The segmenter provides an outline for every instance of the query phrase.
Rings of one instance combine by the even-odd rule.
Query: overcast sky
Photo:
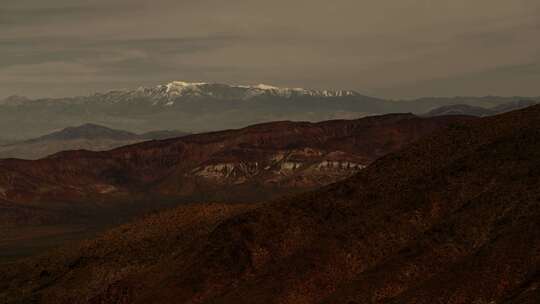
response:
[[[83,0],[0,0],[0,97],[16,94],[34,97],[75,95],[118,88],[133,88],[177,80],[251,84],[260,83],[294,87],[354,89],[367,94],[395,98],[403,97],[463,95],[517,95],[540,96],[540,0],[264,0]]]

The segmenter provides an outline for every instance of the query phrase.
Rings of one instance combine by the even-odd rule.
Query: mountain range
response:
[[[434,109],[428,112],[425,116],[434,116],[457,115],[465,115],[481,117],[491,116],[525,108],[540,103],[540,101],[528,100],[520,100],[511,102],[499,104],[499,105],[489,108],[464,104],[459,104],[444,106]]]
[[[526,109],[484,118],[387,116],[348,122],[333,122],[301,126],[283,125],[283,130],[303,135],[295,149],[308,142],[321,149],[333,138],[350,138],[347,133],[370,121],[372,125],[398,124],[401,119],[413,130],[424,130],[427,124],[446,122],[422,138],[382,156],[347,179],[309,192],[256,204],[196,204],[154,214],[112,230],[94,239],[71,245],[25,261],[0,266],[0,300],[4,303],[336,303],[352,304],[363,303],[391,304],[410,303],[472,303],[531,304],[540,302],[540,105]],[[289,147],[291,143],[279,141],[267,124],[237,131],[190,136],[172,141],[142,144],[105,153],[66,153],[35,163],[2,163],[2,186],[12,195],[35,187],[22,188],[23,184],[47,180],[67,184],[66,176],[79,178],[79,185],[96,186],[91,179],[99,177],[118,188],[135,181],[117,179],[137,175],[136,181],[159,185],[151,168],[173,168],[168,173],[179,172],[173,155],[199,157],[212,146],[220,148],[221,140],[233,134],[237,144],[241,145],[244,132],[258,131],[261,135],[246,155],[257,155],[255,147]],[[375,138],[356,131],[346,148],[370,147],[359,140],[370,138],[386,141],[390,135],[401,134],[393,127],[379,130]],[[119,165],[111,165],[108,170],[95,169],[118,161],[137,165],[119,175]],[[17,171],[34,178],[19,179]],[[150,160],[161,151],[160,162]],[[81,175],[78,170],[82,166],[89,175]],[[53,177],[43,172],[56,172]]]
[[[0,160],[0,263],[36,253],[71,240],[89,236],[110,226],[120,224],[131,218],[152,211],[184,204],[207,202],[232,203],[250,203],[311,190],[346,178],[360,171],[376,159],[400,148],[430,133],[475,118],[459,116],[424,118],[408,114],[393,114],[353,120],[337,120],[318,123],[298,122],[277,122],[256,125],[241,129],[194,135],[158,141],[150,141],[101,152],[82,150],[60,152],[38,160],[31,161],[15,159]],[[59,143],[63,146],[105,142],[116,143],[140,137],[129,133],[91,125],[70,128],[44,137],[21,146],[21,152],[28,153],[28,147],[58,147],[50,143]],[[156,134],[146,135],[154,138]]]
[[[13,143],[13,141],[9,139],[0,138],[0,145],[6,145],[12,143]]]
[[[62,151],[73,150],[103,151],[135,143],[152,140],[158,140],[185,136],[189,133],[178,131],[156,131],[139,134],[110,128],[93,124],[86,124],[76,127],[70,127],[33,139],[12,143],[0,144],[0,158],[39,159]]]
[[[432,132],[473,118],[460,116],[423,118],[408,114],[394,114],[353,120],[340,120],[317,123],[297,122],[279,122],[256,125],[242,129],[186,136],[178,138],[140,143],[102,152],[94,152],[82,150],[61,152],[39,160],[31,161],[12,159],[0,160],[0,199],[26,207],[56,208],[58,203],[70,203],[69,207],[94,205],[98,202],[108,202],[109,208],[120,201],[135,201],[144,198],[154,202],[158,196],[161,200],[190,201],[250,202],[313,189],[344,179],[364,168],[376,159],[400,148]],[[15,215],[11,221],[20,223],[30,219]],[[52,136],[64,138],[71,136],[69,130]]]
[[[505,103],[523,100],[539,100],[540,98],[512,97],[490,97],[425,98],[421,99],[396,101],[366,96],[357,92],[348,90],[319,90],[296,88],[281,88],[264,84],[254,85],[235,85],[211,83],[195,83],[175,81],[167,84],[130,90],[117,90],[85,96],[48,99],[31,99],[19,96],[12,96],[0,102],[0,137],[23,139],[33,138],[72,125],[79,125],[90,122],[141,134],[150,130],[183,130],[196,133],[242,127],[265,122],[288,120],[297,121],[321,121],[335,119],[351,119],[380,114],[409,112],[423,114],[437,107],[455,104],[463,104],[486,107],[492,107]]]

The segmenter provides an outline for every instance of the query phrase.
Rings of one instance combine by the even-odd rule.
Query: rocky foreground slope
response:
[[[506,114],[468,122],[436,133],[378,161],[351,178],[310,193],[258,205],[205,205],[189,206],[154,215],[111,231],[100,238],[0,269],[0,301],[7,303],[376,303],[504,303],[538,303],[540,299],[540,133],[540,106]]]
[[[120,201],[138,201],[145,200],[151,204],[157,200],[194,201],[249,202],[312,189],[346,178],[359,171],[376,159],[432,132],[450,125],[472,119],[468,117],[452,117],[420,118],[410,114],[396,114],[348,121],[344,120],[313,123],[278,122],[253,126],[243,129],[196,135],[161,141],[152,141],[103,152],[75,151],[62,152],[38,161],[0,160],[0,199],[29,208],[50,208],[60,203],[69,203],[70,208],[91,204],[100,204],[108,206]],[[27,220],[24,215],[13,219],[19,223]]]

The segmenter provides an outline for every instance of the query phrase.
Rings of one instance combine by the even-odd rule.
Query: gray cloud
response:
[[[140,59],[142,63],[152,59],[160,59],[164,57],[179,54],[204,52],[222,48],[235,42],[235,37],[222,34],[217,35],[185,38],[160,38],[113,40],[102,40],[88,41],[77,38],[33,38],[0,40],[0,68],[5,67],[52,62],[72,62],[94,64],[106,63],[111,64],[125,62],[135,62]]]
[[[448,77],[444,77],[411,83],[405,85],[379,89],[374,91],[374,93],[383,92],[392,96],[408,98],[418,97],[417,92],[424,92],[426,96],[442,95],[447,96],[486,96],[490,95],[505,96],[532,96],[536,97],[540,96],[538,89],[538,85],[540,82],[540,63],[535,62],[527,64],[500,66],[490,69]]]
[[[137,87],[175,79],[229,82],[268,83],[291,86],[348,88],[390,97],[432,95],[463,95],[468,92],[485,96],[497,90],[509,95],[530,94],[540,95],[540,86],[532,84],[531,76],[537,71],[516,71],[511,67],[534,66],[540,63],[540,3],[536,0],[453,0],[400,0],[334,0],[217,1],[139,0],[4,0],[0,9],[0,96],[16,93],[33,96],[68,95],[122,87]],[[502,79],[525,85],[507,85],[505,90],[491,88],[501,85]]]
[[[44,8],[26,9],[5,9],[0,10],[0,24],[4,26],[25,25],[32,23],[38,23],[49,22],[61,19],[65,22],[76,20],[82,17],[95,15],[103,11],[102,10],[87,6],[69,6],[67,7]]]
[[[0,9],[0,23],[4,28],[19,27],[26,27],[34,25],[67,24],[75,22],[79,22],[95,18],[101,18],[105,16],[114,16],[121,12],[134,12],[143,8],[138,5],[129,5],[125,6],[119,1],[115,1],[105,2],[101,0],[87,2],[79,1],[51,0],[39,2],[32,0],[13,1],[7,0]],[[136,4],[136,0],[132,3]]]

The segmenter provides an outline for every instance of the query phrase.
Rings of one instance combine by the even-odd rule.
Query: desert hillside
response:
[[[249,207],[238,205],[189,206],[152,216],[116,229],[94,240],[60,250],[16,265],[4,266],[0,272],[3,292],[0,298],[7,303],[21,303],[33,301],[40,303],[426,303],[538,303],[540,252],[540,111],[538,107],[468,122],[437,132],[397,152],[380,159],[351,178],[313,192]]]

